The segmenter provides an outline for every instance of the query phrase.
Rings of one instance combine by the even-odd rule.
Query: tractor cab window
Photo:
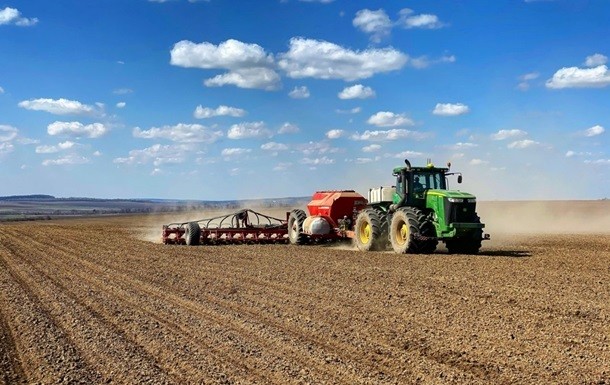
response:
[[[420,172],[418,173],[414,173],[413,185],[414,191],[417,194],[429,189],[446,189],[445,181],[444,176],[440,173],[434,173]]]

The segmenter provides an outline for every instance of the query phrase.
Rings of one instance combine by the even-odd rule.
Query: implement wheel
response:
[[[307,216],[304,210],[296,209],[291,211],[289,216],[287,225],[288,227],[288,237],[291,244],[299,245],[306,244],[308,240],[307,236],[303,231],[303,224]]]
[[[200,244],[201,232],[201,228],[197,222],[190,222],[185,225],[185,229],[184,238],[187,245],[192,246]]]
[[[373,209],[368,208],[361,211],[356,218],[355,229],[355,241],[357,248],[361,251],[377,251],[385,249],[385,240],[382,235],[383,233],[381,223],[381,219],[379,213]]]

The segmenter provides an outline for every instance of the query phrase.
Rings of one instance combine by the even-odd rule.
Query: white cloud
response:
[[[584,135],[587,137],[591,137],[595,136],[600,135],[605,132],[605,128],[599,125],[596,125],[584,131]]]
[[[402,159],[409,158],[420,158],[424,156],[424,154],[420,152],[410,151],[405,151],[394,155],[394,158],[398,158]]]
[[[447,146],[450,149],[456,151],[478,147],[478,144],[473,143],[469,142],[459,142],[453,145]]]
[[[345,131],[340,129],[334,129],[327,131],[326,134],[325,134],[328,139],[337,139],[342,137],[345,135]]]
[[[6,142],[11,141],[17,137],[19,132],[17,128],[7,125],[0,125],[0,142]]]
[[[381,39],[389,35],[392,28],[393,24],[386,12],[382,9],[375,11],[367,9],[362,9],[356,13],[356,15],[352,22],[353,26],[370,35],[371,41],[380,43]]]
[[[373,125],[380,127],[391,127],[406,126],[410,126],[414,125],[413,120],[407,117],[403,114],[396,114],[392,112],[384,111],[380,111],[370,117],[367,121],[368,124]]]
[[[14,147],[14,146],[12,143],[8,142],[0,142],[0,155],[5,155],[13,151]]]
[[[268,138],[272,136],[271,131],[267,129],[265,123],[261,121],[259,122],[251,122],[235,124],[231,126],[226,136],[230,139],[236,139],[259,138]]]
[[[314,154],[325,154],[336,153],[340,151],[338,148],[333,147],[326,141],[316,142],[310,141],[310,142],[298,145],[297,149],[303,153],[303,154],[308,156]]]
[[[413,10],[406,8],[399,11],[400,18],[398,24],[407,29],[412,29],[416,28],[425,29],[435,29],[442,28],[444,25],[435,14],[421,14],[415,15]]]
[[[74,154],[70,154],[59,158],[53,159],[47,159],[42,162],[42,166],[52,166],[73,165],[86,164],[90,162],[88,158]]]
[[[200,105],[196,107],[196,108],[193,114],[195,118],[202,119],[215,117],[219,116],[242,117],[246,115],[246,111],[240,108],[232,107],[221,105],[215,109],[206,107],[205,108]]]
[[[530,87],[530,81],[537,79],[540,75],[540,74],[536,72],[531,72],[533,73],[528,73],[520,76],[519,78],[520,82],[517,86],[518,89],[522,91],[527,91]]]
[[[344,88],[338,95],[339,98],[344,100],[349,99],[362,99],[373,98],[376,94],[374,90],[370,87],[366,87],[361,84],[356,84],[356,85]]]
[[[290,162],[279,162],[273,169],[273,171],[284,171],[291,167],[293,164]]]
[[[456,61],[456,57],[453,55],[445,55],[439,58],[435,59],[431,59],[424,55],[416,58],[411,58],[409,63],[411,67],[413,67],[417,69],[421,69],[429,67],[430,65],[442,63],[453,63]]]
[[[14,8],[6,7],[0,11],[0,25],[5,25],[28,26],[32,26],[38,23],[38,18],[28,18],[22,17],[20,11]]]
[[[0,94],[6,93],[5,92],[4,88],[0,87]]]
[[[125,107],[126,107],[126,103],[124,102],[118,102],[116,105],[116,107],[121,109]]]
[[[309,89],[305,86],[301,86],[299,87],[295,87],[289,94],[290,97],[296,99],[303,99],[308,98],[310,97],[310,93]]]
[[[310,165],[327,165],[334,164],[336,160],[332,159],[327,158],[329,157],[324,156],[320,158],[304,158],[299,161],[303,164]]]
[[[139,149],[129,151],[129,156],[122,158],[116,158],[112,161],[117,164],[147,164],[151,163],[155,166],[160,166],[164,164],[176,164],[185,162],[187,152],[193,149],[187,145],[167,145],[155,144],[153,146],[139,150]]]
[[[300,38],[291,38],[289,51],[280,55],[279,67],[285,71],[289,77],[294,78],[342,79],[348,81],[368,78],[378,73],[394,71],[400,69],[406,64],[408,57],[403,53],[392,48],[376,49],[369,49],[362,51],[353,51],[330,42]]]
[[[515,141],[509,144],[508,145],[507,147],[511,149],[523,149],[539,145],[541,143],[528,139],[527,139],[519,141]]]
[[[300,132],[300,130],[298,126],[294,124],[287,122],[282,125],[278,131],[278,134],[292,134]]]
[[[598,159],[596,160],[585,160],[586,165],[587,164],[598,165],[610,165],[610,159]]]
[[[205,85],[210,87],[228,85],[234,85],[241,88],[252,88],[268,90],[274,90],[279,88],[280,76],[272,69],[274,62],[272,54],[267,54],[263,48],[256,44],[248,44],[234,39],[230,39],[217,45],[207,42],[198,44],[185,40],[176,43],[170,53],[171,57],[170,64],[177,66],[188,68],[213,69],[227,69],[227,73],[218,75],[204,81]]]
[[[595,54],[587,57],[585,63],[586,67],[595,67],[606,64],[608,61],[608,57],[604,55],[597,53]]]
[[[565,67],[559,70],[553,75],[552,79],[547,80],[546,85],[547,88],[555,89],[572,88],[600,88],[610,85],[610,72],[605,64],[596,67],[583,69],[576,67]]]
[[[472,165],[484,165],[489,164],[489,161],[482,160],[480,159],[475,158],[471,160],[470,160],[469,164]]]
[[[274,142],[269,142],[262,145],[261,144],[261,149],[267,151],[284,151],[289,149],[289,147],[285,144]]]
[[[110,129],[102,123],[96,123],[85,125],[79,122],[74,121],[72,122],[63,122],[57,121],[48,125],[47,130],[48,134],[53,136],[58,135],[68,135],[78,137],[98,138],[108,133]]]
[[[460,103],[453,104],[451,103],[437,103],[433,112],[434,115],[445,116],[456,116],[468,113],[470,110],[468,106],[464,104]]]
[[[362,151],[367,153],[379,151],[381,149],[381,145],[377,144],[372,144],[364,147],[362,147]]]
[[[94,156],[98,157],[102,155],[102,154],[98,149],[97,151],[93,152],[93,156]]]
[[[22,101],[18,103],[18,106],[25,109],[39,111],[43,111],[58,115],[90,115],[96,112],[94,107],[89,105],[84,104],[78,101],[70,100],[62,98],[56,100],[44,98]]]
[[[421,133],[404,129],[392,129],[384,131],[371,131],[367,130],[362,134],[357,133],[351,136],[352,140],[379,141],[389,141],[401,139],[410,138],[417,140],[423,139],[426,135]]]
[[[496,133],[491,135],[492,140],[506,140],[504,139],[519,137],[527,135],[527,133],[528,132],[517,129],[513,129],[507,130],[501,129],[503,130],[500,130]]]
[[[35,152],[38,153],[55,153],[64,150],[70,149],[76,146],[76,143],[70,141],[66,141],[60,143],[56,146],[41,145],[36,147]]]
[[[221,155],[226,158],[235,157],[241,156],[251,152],[251,149],[239,148],[226,148],[221,151]]]
[[[359,164],[364,164],[371,163],[380,159],[379,157],[373,158],[369,158],[359,157],[361,158],[356,158],[354,161],[354,163]]]
[[[212,143],[214,142],[223,136],[222,131],[215,131],[212,129],[202,125],[196,124],[185,124],[181,123],[173,126],[154,127],[147,130],[142,130],[138,127],[133,129],[133,136],[138,138],[151,139],[161,139],[170,140],[175,142],[190,143],[198,142],[207,143]]]
[[[342,114],[356,114],[361,112],[361,107],[356,107],[349,110],[343,110],[337,109],[336,112]]]

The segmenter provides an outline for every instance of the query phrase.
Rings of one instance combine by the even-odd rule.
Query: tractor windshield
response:
[[[416,193],[420,190],[435,189],[439,189],[443,190],[446,189],[445,178],[442,172],[414,172],[414,189]]]

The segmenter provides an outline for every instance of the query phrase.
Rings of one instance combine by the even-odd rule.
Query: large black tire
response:
[[[445,241],[446,246],[450,254],[478,254],[479,251],[482,245],[483,235],[483,229],[477,229],[471,233],[470,236],[457,238]],[[474,223],[481,223],[480,218],[477,214],[475,217]]]
[[[375,251],[384,250],[387,242],[387,237],[383,237],[382,225],[382,221],[378,212],[370,207],[361,211],[357,216],[354,230],[355,232],[355,243],[358,249],[362,251]]]
[[[379,240],[379,244],[380,250],[389,250],[391,247],[389,236],[389,221],[390,217],[388,213],[379,208],[372,208],[377,212],[380,222],[380,228],[381,232]]]
[[[307,216],[303,210],[299,209],[291,210],[288,220],[288,237],[291,244],[296,245],[302,245],[308,243],[308,239],[307,235],[303,231],[303,224]]]
[[[390,225],[389,234],[392,247],[395,252],[403,254],[408,253],[418,253],[429,254],[434,252],[438,242],[436,238],[436,232],[433,224],[422,211],[416,208],[408,207],[404,207],[394,211]]]
[[[201,228],[197,222],[188,222],[185,227],[184,240],[185,238],[186,245],[193,246],[200,244],[201,232]]]

